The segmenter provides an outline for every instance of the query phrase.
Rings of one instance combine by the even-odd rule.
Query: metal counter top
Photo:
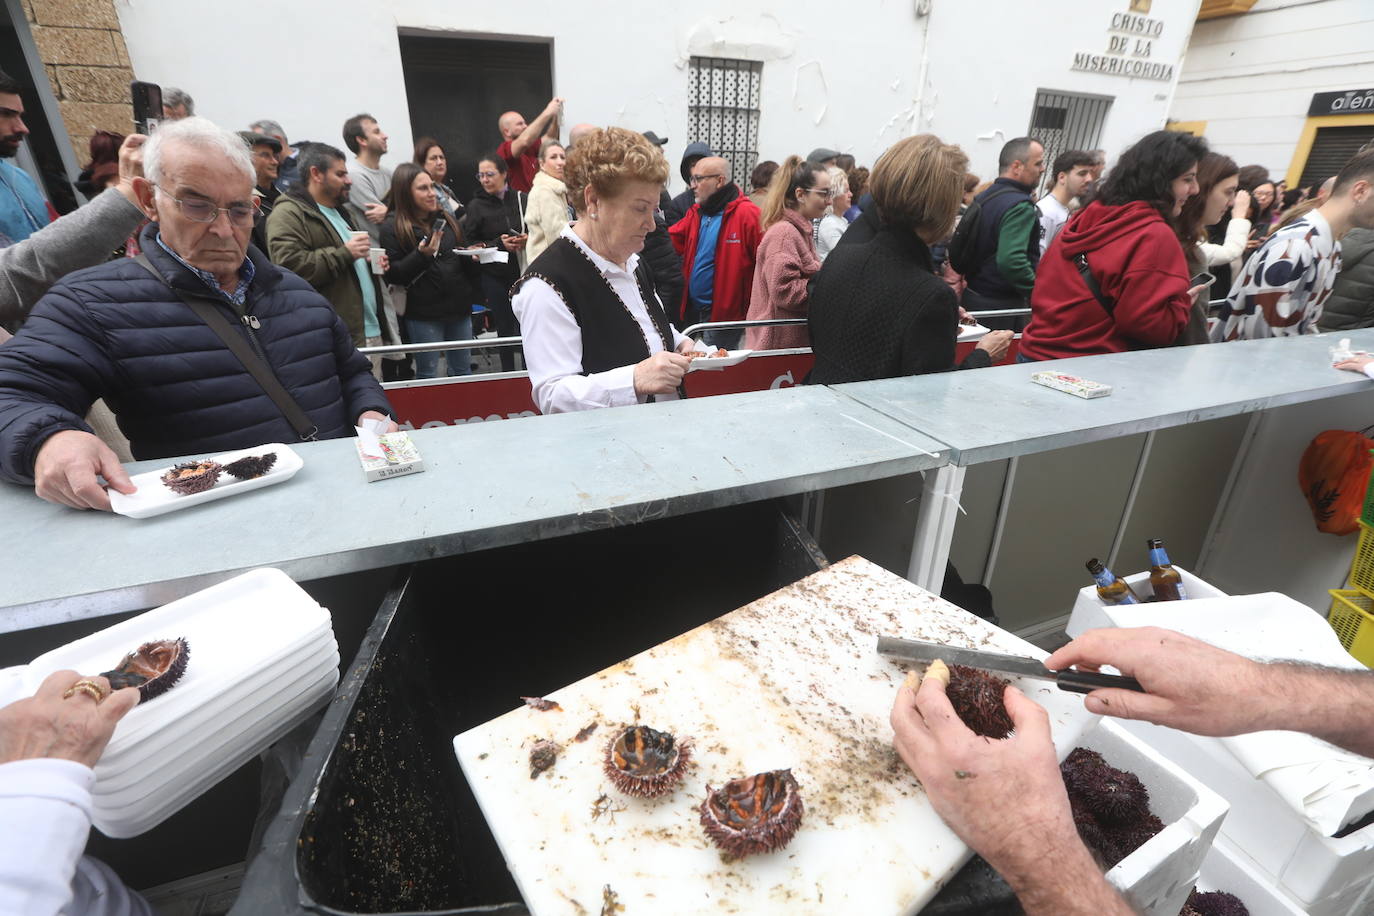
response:
[[[142,520],[95,512],[81,512],[43,502],[28,489],[0,483],[0,515],[11,533],[0,568],[0,633],[159,605],[257,566],[279,567],[298,581],[660,518],[934,468],[949,461],[941,444],[826,388],[807,387],[416,431],[413,435],[426,465],[424,473],[366,484],[351,439],[296,445],[306,466],[288,482],[190,509]],[[171,459],[136,463],[134,472],[169,466]]]
[[[1152,350],[839,385],[832,389],[948,445],[955,465],[965,466],[1366,390],[1372,383],[1361,374],[1330,368],[1329,348],[1347,336],[1354,347],[1374,351],[1374,328],[1296,338],[1241,341],[1224,344]],[[1112,385],[1112,395],[1088,400],[1030,382],[1031,374],[1048,369]]]

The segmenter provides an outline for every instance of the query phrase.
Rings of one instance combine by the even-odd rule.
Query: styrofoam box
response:
[[[1252,916],[1302,916],[1306,912],[1299,903],[1275,885],[1242,851],[1235,847],[1223,836],[1218,835],[1203,863],[1197,885],[1198,891],[1222,891],[1230,893],[1240,899]]]
[[[1079,591],[1065,632],[1071,637],[1077,637],[1087,630],[1115,626],[1104,610],[1107,606],[1097,594],[1095,585],[1088,585]],[[1227,597],[1224,593],[1181,567],[1175,566],[1182,578],[1187,599]],[[1142,599],[1152,593],[1149,583],[1149,570],[1125,577],[1127,582]]]
[[[1243,851],[1268,878],[1293,897],[1313,916],[1366,916],[1374,902],[1374,824],[1341,839],[1320,836],[1265,783],[1253,777],[1219,741],[1145,723],[1121,721],[1117,724],[1187,771],[1230,803],[1230,812],[1221,828],[1222,835]]]
[[[1203,861],[1227,811],[1226,801],[1111,720],[1104,719],[1082,735],[1077,744],[1100,753],[1108,764],[1134,773],[1149,791],[1151,811],[1166,825],[1163,830],[1107,872],[1107,879],[1124,894],[1136,911],[1151,916],[1177,916],[1197,880]]]

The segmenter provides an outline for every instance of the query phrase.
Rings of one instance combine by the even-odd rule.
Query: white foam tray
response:
[[[1251,916],[1303,916],[1306,912],[1299,903],[1273,884],[1244,853],[1235,847],[1223,836],[1219,835],[1204,861],[1197,884],[1198,891],[1223,891],[1233,894],[1246,906]]]
[[[754,351],[750,349],[742,349],[738,350],[728,351],[726,357],[699,357],[691,361],[687,372],[719,370],[740,364],[746,360]]]
[[[1149,791],[1151,811],[1165,823],[1165,828],[1107,872],[1107,879],[1124,894],[1136,911],[1147,916],[1176,916],[1184,905],[1228,808],[1224,800],[1197,780],[1120,727],[1116,721],[1103,719],[1090,731],[1084,733],[1076,744],[1101,753],[1108,764],[1134,773]]]
[[[1197,736],[1142,722],[1120,722],[1121,726],[1228,800],[1231,809],[1220,833],[1245,853],[1268,879],[1296,899],[1311,916],[1365,916],[1374,911],[1374,825],[1340,839],[1320,836],[1265,783],[1253,777],[1218,739]]]
[[[222,472],[215,486],[199,493],[188,495],[178,495],[161,482],[161,476],[174,465],[132,475],[131,480],[137,489],[134,494],[126,495],[110,489],[111,508],[116,513],[133,518],[147,518],[244,493],[283,482],[296,474],[304,465],[303,459],[293,450],[284,444],[274,443],[212,456],[208,458],[223,465],[249,455],[261,455],[270,451],[277,454],[277,459],[271,470],[261,477],[249,480],[237,480]]]
[[[173,791],[182,784],[196,780],[196,768],[219,753],[223,746],[236,744],[255,730],[260,721],[273,718],[281,707],[290,705],[298,697],[307,694],[331,668],[337,669],[338,657],[331,645],[328,650],[292,666],[289,672],[271,680],[276,690],[261,703],[245,703],[221,711],[214,727],[199,729],[187,738],[184,746],[172,746],[141,765],[125,767],[122,771],[108,775],[97,769],[97,781],[92,791],[93,796],[112,807],[128,807],[136,804],[158,792]],[[158,768],[158,779],[147,779],[147,769],[153,766]]]
[[[1095,585],[1089,585],[1079,589],[1066,631],[1068,635],[1075,638],[1088,629],[1115,627],[1105,608],[1110,607],[1097,596]],[[1182,567],[1175,566],[1181,575],[1188,600],[1203,598],[1228,597],[1227,595]],[[1127,582],[1142,600],[1152,593],[1149,583],[1149,570],[1125,577]]]
[[[133,837],[150,830],[197,798],[254,756],[306,720],[332,696],[338,679],[337,666],[292,703],[277,710],[272,717],[261,719],[253,731],[241,737],[237,745],[229,746],[200,772],[197,780],[165,798],[161,805],[152,805],[118,811],[107,811],[95,803],[92,818],[93,824],[106,835],[118,839]]]
[[[172,690],[134,708],[117,726],[105,754],[95,768],[95,825],[110,836],[130,837],[160,822],[269,744],[329,694],[337,680],[338,657],[329,614],[280,570],[265,568],[249,572],[48,652],[0,682],[0,705],[31,695],[50,673],[67,668],[90,675],[113,668],[125,654],[148,640],[185,637],[191,650],[186,672]],[[131,800],[131,804],[111,811],[101,806],[106,799]]]

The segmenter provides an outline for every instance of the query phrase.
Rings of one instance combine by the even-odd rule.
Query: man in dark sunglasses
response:
[[[271,263],[249,241],[257,213],[252,191],[256,175],[244,140],[200,117],[165,124],[144,147],[144,177],[135,179],[135,193],[150,224],[141,232],[139,259],[122,259],[70,274],[43,295],[17,336],[0,348],[0,478],[34,488],[41,498],[77,508],[110,509],[106,485],[127,494],[135,490],[115,455],[82,419],[94,401],[102,397],[113,409],[137,459],[200,456],[270,444],[349,436],[364,418],[389,419],[389,403],[332,305],[302,278]]]

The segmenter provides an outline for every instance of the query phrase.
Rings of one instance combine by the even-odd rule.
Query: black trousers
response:
[[[520,336],[519,325],[512,308],[509,296],[509,283],[506,277],[483,272],[481,279],[483,291],[487,306],[494,320],[496,333],[500,337]],[[498,352],[503,372],[516,371],[516,354],[523,354],[520,347],[501,347]]]

